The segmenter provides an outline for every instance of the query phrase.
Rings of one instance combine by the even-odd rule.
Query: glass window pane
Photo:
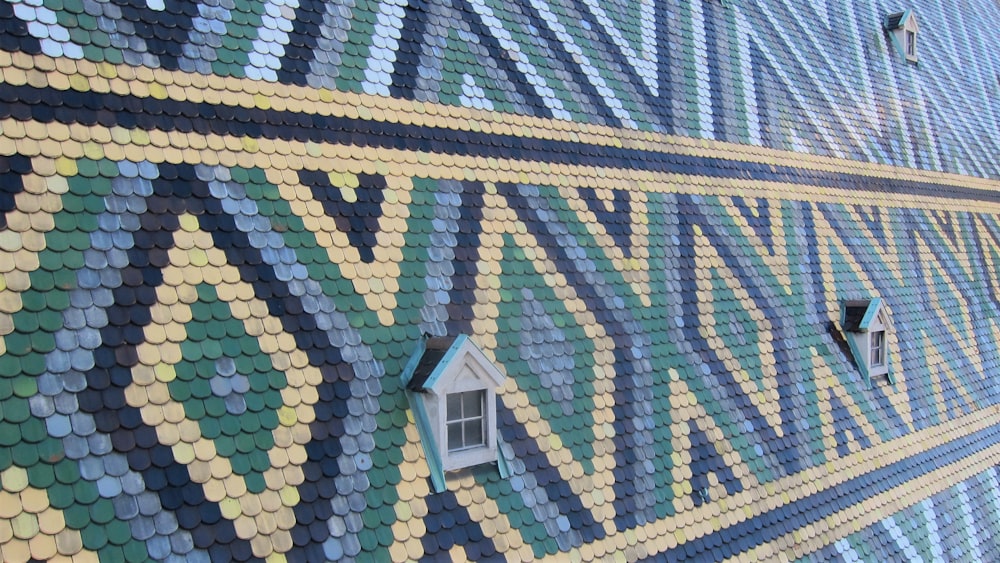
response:
[[[477,419],[475,420],[471,420],[464,423],[465,439],[465,443],[466,447],[482,445],[486,442],[483,435],[483,430],[482,419]]]
[[[872,333],[871,338],[871,357],[870,361],[873,366],[880,366],[884,364],[885,350],[884,335],[884,331],[877,331]]]
[[[473,392],[463,393],[464,410],[463,415],[466,418],[482,416],[482,412],[484,391],[475,391]]]
[[[446,417],[448,421],[456,420],[460,420],[462,416],[461,408],[462,404],[462,399],[461,394],[447,394],[447,405],[446,409],[447,414]]]
[[[447,425],[447,431],[448,451],[455,451],[463,448],[462,429],[462,423],[451,423]]]
[[[469,392],[449,394],[446,398],[446,430],[447,450],[451,452],[472,448],[480,447],[485,444],[485,401],[486,393],[483,389]]]

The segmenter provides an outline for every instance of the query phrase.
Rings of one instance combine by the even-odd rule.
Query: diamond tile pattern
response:
[[[920,65],[897,60],[883,32],[877,3],[785,2],[354,1],[0,0],[0,552],[3,560],[145,561],[746,560],[1000,560],[1000,390],[990,378],[1000,363],[1000,140],[994,44],[1000,7],[984,0],[943,8],[925,1],[911,5],[922,24]],[[399,377],[420,337],[469,334],[508,376],[496,403],[503,462],[447,473],[447,491],[432,493],[427,458]],[[895,384],[877,377],[867,386],[838,325],[844,301],[874,297],[885,300]]]

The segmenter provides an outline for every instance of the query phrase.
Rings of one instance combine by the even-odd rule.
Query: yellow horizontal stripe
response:
[[[860,173],[889,179],[914,180],[946,185],[956,184],[991,191],[998,190],[1000,181],[799,153],[755,146],[660,134],[646,131],[548,119],[438,104],[229,77],[49,57],[43,54],[0,53],[0,83],[52,88],[61,91],[105,93],[190,103],[206,103],[240,108],[295,112],[391,123],[401,123],[483,133],[574,142],[597,146],[614,147],[770,164],[819,171]]]
[[[768,181],[709,177],[620,168],[564,164],[550,166],[536,161],[439,154],[348,145],[305,143],[294,141],[263,139],[256,140],[227,136],[174,132],[110,129],[98,126],[86,127],[1,120],[0,127],[5,134],[0,139],[0,154],[17,152],[33,158],[32,166],[39,176],[70,175],[75,172],[74,161],[81,157],[139,161],[216,165],[265,169],[271,175],[304,169],[356,174],[360,173],[377,174],[400,178],[389,189],[404,189],[403,178],[421,177],[434,179],[600,188],[606,186],[610,178],[637,193],[685,193],[710,196],[736,196],[850,205],[876,205],[893,208],[948,211],[1000,212],[1000,202],[952,199],[943,191],[941,197],[890,194]],[[54,136],[75,135],[63,141],[28,141],[26,129],[42,128]],[[969,186],[965,179],[955,179],[955,185]],[[993,191],[1000,191],[1000,182],[993,182]],[[288,176],[287,183],[298,181]]]
[[[907,458],[924,444],[944,444],[972,434],[987,427],[1000,423],[1000,407],[993,407],[950,420],[944,423],[829,462],[720,500],[707,503],[698,508],[623,531],[609,531],[609,535],[586,546],[586,551],[611,560],[623,558],[627,560],[639,549],[648,556],[667,551],[677,546],[834,487],[850,480]],[[862,527],[927,498],[966,478],[1000,462],[1000,445],[995,445],[847,509],[824,520],[831,531],[817,541],[811,552]],[[758,547],[753,553],[744,555],[766,560],[795,547],[793,539],[816,529],[817,524],[808,524],[783,538]],[[828,522],[842,520],[836,527],[840,536],[831,538],[833,528]],[[564,555],[548,557],[547,561],[559,561]],[[862,518],[874,519],[865,523]]]

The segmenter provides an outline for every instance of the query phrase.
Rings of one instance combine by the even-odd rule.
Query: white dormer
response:
[[[858,366],[869,385],[873,377],[885,375],[894,383],[887,350],[889,325],[887,312],[880,297],[872,299],[847,301],[844,305],[841,318],[841,325]]]
[[[421,342],[401,375],[412,408],[436,489],[440,491],[444,488],[443,472],[497,461],[496,389],[503,384],[505,376],[465,334],[454,337],[430,338]]]
[[[911,9],[888,15],[884,23],[885,29],[889,32],[891,41],[897,50],[907,61],[916,63],[918,59],[917,43],[919,28],[916,17]]]

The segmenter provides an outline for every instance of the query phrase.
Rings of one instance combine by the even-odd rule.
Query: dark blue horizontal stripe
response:
[[[173,131],[354,145],[483,157],[614,168],[752,181],[763,181],[900,195],[941,197],[958,200],[999,202],[1000,191],[985,190],[857,174],[808,170],[795,167],[670,153],[467,131],[438,127],[409,125],[285,111],[240,108],[231,106],[91,92],[63,91],[51,88],[0,85],[0,119],[32,120],[48,123],[118,126],[130,129]]]
[[[701,560],[721,560],[749,550],[809,525],[820,521],[838,512],[924,476],[994,445],[1000,442],[1000,423],[932,448],[828,488],[702,537],[688,541],[672,550],[649,557],[647,561],[669,560],[674,561],[690,558]]]

